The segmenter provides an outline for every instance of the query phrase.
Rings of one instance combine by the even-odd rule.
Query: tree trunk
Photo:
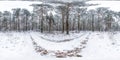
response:
[[[66,34],[69,34],[69,10],[70,4],[68,2],[66,12]]]
[[[92,15],[92,31],[94,31],[94,15]]]
[[[80,15],[78,15],[78,31],[80,31]]]
[[[41,33],[43,33],[43,19],[44,21],[43,12],[43,5],[41,8],[42,15],[41,24]]]
[[[64,19],[65,15],[64,17],[64,12],[62,12],[62,33],[64,33],[64,27],[65,29],[64,24]]]

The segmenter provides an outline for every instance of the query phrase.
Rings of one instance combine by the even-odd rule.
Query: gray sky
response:
[[[90,0],[45,0],[47,1],[90,1]],[[43,1],[41,0],[0,0],[1,1]],[[120,0],[91,0],[93,1],[120,1]],[[44,1],[46,1],[44,0],[42,0]]]
[[[31,1],[0,1],[0,11],[7,11],[5,10],[10,11],[11,11],[12,8],[25,8],[29,10],[30,11],[32,11],[33,7],[31,6],[30,5],[34,3],[38,3],[38,4],[42,2],[33,1],[35,2]],[[119,9],[120,5],[120,1],[88,1],[89,3],[96,4],[100,4],[97,6],[91,6],[87,8],[92,9],[94,9],[100,7],[108,7],[112,10],[116,11],[120,11],[120,7]]]

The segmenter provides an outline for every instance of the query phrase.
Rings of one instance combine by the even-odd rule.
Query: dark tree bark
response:
[[[80,13],[78,11],[78,31],[80,31]]]
[[[92,15],[92,31],[94,31],[94,15]]]
[[[64,20],[65,14],[64,16],[64,11],[62,11],[62,33],[64,33],[64,27],[65,29],[64,24]]]
[[[67,3],[66,12],[66,34],[69,34],[69,15],[70,7],[70,3]]]

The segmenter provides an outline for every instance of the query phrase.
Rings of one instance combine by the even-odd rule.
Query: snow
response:
[[[43,47],[48,50],[53,50],[55,51],[60,50],[61,51],[66,50],[70,50],[74,48],[72,47],[77,47],[81,44],[79,43],[83,41],[81,40],[85,40],[85,38],[88,34],[87,32],[86,34],[82,36],[81,35],[81,32],[80,34],[81,38],[80,36],[79,38],[75,38],[76,37],[78,36],[74,36],[77,34],[72,34],[74,38],[72,40],[73,41],[67,41],[69,42],[62,41],[64,42],[58,43],[54,42],[54,39],[52,42],[48,41],[45,40],[47,39],[43,39],[38,36],[41,34],[36,33],[36,36],[33,32],[31,35],[35,36],[33,37],[35,40],[39,45],[39,46]],[[54,35],[56,36],[55,39],[57,38],[57,40],[61,40],[62,39],[66,40],[67,39],[68,40],[68,36],[62,38],[57,36],[60,36],[58,35]],[[52,39],[55,37],[50,37],[52,38],[47,38],[49,39],[53,40]],[[43,37],[46,38],[48,37]],[[70,37],[69,39],[71,39]],[[49,34],[49,36],[50,36],[50,35]],[[79,41],[79,42],[78,43],[78,41]]]
[[[68,41],[67,42],[60,42],[60,43],[50,42],[50,41],[45,40],[38,36],[45,36],[44,38],[49,38],[49,37],[47,37],[47,36],[50,36],[50,39],[53,39],[54,37],[57,37],[57,38],[54,39],[57,39],[58,38],[59,40],[61,37],[58,37],[55,35],[55,36],[53,34],[49,34],[48,35],[46,34],[46,37],[45,34],[42,34],[38,32],[0,32],[0,58],[1,60],[40,60],[41,58],[42,60],[119,60],[120,58],[119,56],[120,56],[119,52],[120,53],[120,46],[119,43],[120,43],[120,39],[119,40],[120,32],[113,32],[112,34],[111,32],[80,32],[80,33],[74,33],[74,34],[72,34],[73,37],[70,37],[70,38],[76,37],[76,36],[81,36],[81,37],[75,39],[74,40]],[[33,46],[32,41],[30,37],[32,36],[36,42],[36,40],[39,45],[42,46],[43,48],[45,48],[45,49],[49,49],[49,50],[63,50],[66,49],[69,50],[75,47],[79,47],[77,45],[79,45],[79,43],[81,40],[84,40],[86,37],[88,37],[88,41],[86,45],[86,48],[83,49],[82,52],[80,53],[83,57],[67,57],[67,58],[62,58],[62,59],[51,56],[42,56],[38,53],[36,53]],[[66,37],[64,37],[64,38],[68,39],[68,35],[65,35]],[[58,34],[58,36],[61,36],[61,34]],[[85,34],[83,36],[80,35]],[[53,38],[51,37],[54,36]],[[114,41],[114,40],[116,40]],[[113,43],[114,42],[114,44]],[[64,35],[64,34],[63,34]],[[50,35],[51,35],[51,36]],[[71,35],[70,36],[71,36]],[[63,38],[62,38],[63,39]]]
[[[120,60],[120,40],[119,35],[120,37],[120,32],[94,32],[88,31],[74,32],[70,32],[70,34],[69,35],[58,33],[51,34],[47,33],[41,34],[43,33],[30,31],[28,32],[0,32],[0,60]],[[69,57],[60,59],[50,55],[42,56],[37,51],[36,53],[35,48],[32,42],[33,42],[31,38],[33,38],[33,39],[38,45],[39,46],[47,50],[54,51],[62,51],[73,50],[73,49],[78,47],[81,48],[83,47],[81,43],[82,42],[86,40],[88,41],[87,44],[83,45],[86,47],[79,53],[83,56],[81,57]],[[11,11],[12,8],[25,8],[31,11],[32,11],[33,7],[31,6],[30,5],[34,3],[42,3],[40,2],[23,1],[25,2],[19,1],[0,1],[0,11],[4,11],[6,10]],[[94,9],[98,7],[110,7],[110,9],[116,11],[120,11],[120,9],[118,8],[120,5],[120,1],[90,1],[87,3],[97,3],[101,5],[88,7],[90,9]],[[53,12],[55,15],[55,12],[54,11],[50,11],[47,13]]]
[[[101,58],[105,60],[106,59],[111,58],[113,58],[109,60],[115,59],[115,57],[119,59],[120,59],[118,56],[120,56],[120,54],[118,54],[120,51],[120,46],[116,46],[112,45],[112,42],[109,36],[110,35],[107,31],[107,33],[103,32],[101,33],[94,33],[90,36],[94,36],[95,37],[91,37],[91,38],[87,45],[89,46],[84,50],[83,51],[83,56],[86,55],[84,56],[89,56],[91,58],[95,57],[96,58]],[[100,35],[97,35],[98,34]]]

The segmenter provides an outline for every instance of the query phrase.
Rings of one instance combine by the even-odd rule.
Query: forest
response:
[[[13,7],[12,12],[8,11],[0,12],[0,31],[33,31],[38,31],[42,33],[44,32],[48,32],[51,33],[55,31],[61,31],[63,33],[69,34],[69,31],[102,31],[119,31],[120,29],[119,21],[120,17],[120,12],[113,11],[106,7],[100,7],[96,9],[94,9],[88,10],[87,7],[92,6],[99,5],[97,4],[89,4],[83,1],[66,2],[60,1],[52,1],[48,3],[44,2],[40,4],[30,4],[32,5],[29,5],[33,7],[33,11],[31,13],[29,10],[22,8],[14,8]]]
[[[120,1],[91,1],[87,0],[83,1],[79,0],[8,0],[1,0],[0,3],[0,60],[120,60],[120,9]]]

